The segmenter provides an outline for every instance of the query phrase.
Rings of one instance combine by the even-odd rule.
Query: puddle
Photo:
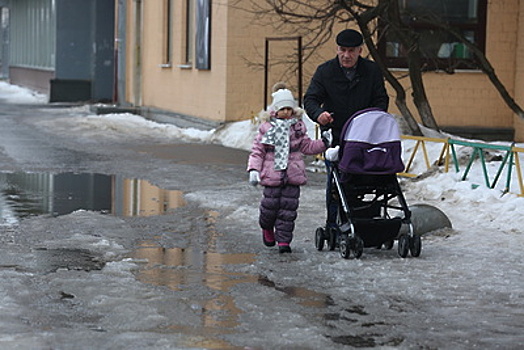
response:
[[[235,348],[222,340],[218,336],[230,333],[239,325],[238,319],[242,311],[236,306],[234,298],[229,295],[230,289],[240,283],[257,283],[258,278],[252,275],[229,271],[226,265],[237,264],[249,264],[254,262],[255,254],[227,254],[205,251],[189,248],[163,248],[152,242],[142,242],[131,256],[136,259],[147,259],[147,264],[136,273],[139,281],[159,286],[164,286],[176,291],[193,292],[194,298],[191,302],[191,308],[200,318],[199,326],[173,325],[168,328],[173,331],[186,335],[187,345],[202,347],[211,349]],[[214,291],[210,299],[206,288]],[[199,298],[200,294],[205,295]]]
[[[104,212],[119,216],[144,216],[161,215],[168,211],[185,205],[182,191],[166,190],[153,185],[146,180],[130,179],[112,175],[80,173],[60,173],[56,174],[44,173],[19,173],[0,173],[0,221],[5,224],[15,223],[21,218],[33,215],[40,215],[49,214],[55,216],[64,215],[79,210],[87,210]]]
[[[138,259],[147,259],[148,263],[140,272],[138,277],[143,282],[168,287],[173,290],[177,291],[190,290],[199,286],[205,286],[215,290],[227,292],[233,286],[239,283],[257,283],[258,277],[229,271],[223,265],[238,264],[251,264],[254,260],[254,254],[225,254],[196,251],[192,249],[174,248],[149,247],[147,243],[142,243],[131,257]]]
[[[259,284],[279,291],[284,293],[295,302],[305,307],[322,308],[335,304],[328,294],[316,292],[303,287],[280,287],[266,277],[230,271],[227,265],[244,264],[250,264],[254,262],[256,254],[231,254],[219,253],[188,248],[164,248],[153,242],[143,241],[132,254],[132,258],[148,261],[137,273],[137,278],[142,282],[166,287],[178,292],[190,292],[189,296],[192,310],[200,317],[200,322],[197,326],[191,325],[172,325],[167,328],[173,331],[187,336],[187,346],[211,349],[237,349],[219,338],[234,331],[240,325],[239,320],[242,311],[235,305],[235,299],[231,297],[229,291],[237,284],[244,283]],[[207,289],[214,291],[211,298]],[[212,243],[208,248],[214,248]]]

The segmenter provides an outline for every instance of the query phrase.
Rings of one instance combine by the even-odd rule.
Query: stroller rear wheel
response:
[[[409,248],[410,252],[413,257],[419,257],[421,253],[421,238],[419,235],[415,235],[412,237],[410,237],[410,243]]]
[[[322,251],[324,247],[325,236],[325,232],[324,228],[320,227],[316,229],[315,236],[315,246],[318,251]]]
[[[364,243],[362,239],[358,236],[355,236],[354,240],[353,241],[353,252],[355,256],[357,259],[361,257],[363,253],[364,247]]]

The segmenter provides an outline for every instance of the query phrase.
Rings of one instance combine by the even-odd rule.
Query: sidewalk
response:
[[[209,131],[218,127],[223,124],[217,122],[209,121],[194,117],[160,110],[158,109],[147,107],[125,107],[113,105],[91,105],[90,110],[94,113],[99,115],[103,114],[128,113],[139,115],[149,120],[164,123],[171,124],[181,128],[192,128]]]

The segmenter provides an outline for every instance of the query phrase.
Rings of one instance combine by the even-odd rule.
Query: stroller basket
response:
[[[402,218],[398,217],[390,219],[355,219],[354,224],[355,230],[360,238],[363,240],[363,244],[365,248],[370,247],[381,247],[386,242],[397,239],[402,223]]]

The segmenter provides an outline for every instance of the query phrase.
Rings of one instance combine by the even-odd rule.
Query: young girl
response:
[[[293,233],[299,204],[300,186],[306,184],[307,179],[303,155],[313,155],[325,151],[331,142],[330,133],[325,133],[322,140],[313,140],[308,137],[306,125],[302,120],[303,110],[299,108],[290,90],[282,88],[272,94],[273,102],[269,109],[269,119],[261,124],[248,159],[249,183],[255,186],[259,183],[264,187],[260,207],[259,224],[262,229],[264,245],[271,247],[278,243],[279,253],[291,253],[290,244],[293,238]]]

